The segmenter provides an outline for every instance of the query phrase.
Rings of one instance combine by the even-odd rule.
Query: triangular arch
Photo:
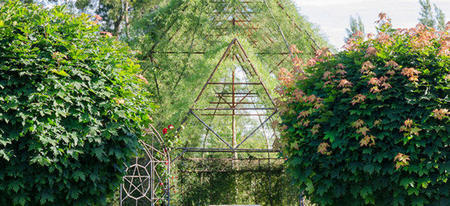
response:
[[[277,113],[276,107],[269,92],[260,77],[257,70],[249,58],[245,50],[237,38],[234,38],[227,47],[220,59],[201,89],[188,113],[187,118],[193,118],[198,124],[202,124],[206,130],[212,134],[215,139],[220,140],[221,144],[205,145],[201,148],[197,147],[185,147],[184,150],[191,149],[198,151],[204,150],[204,151],[213,149],[232,152],[239,151],[247,151],[247,149],[269,151],[271,145],[270,141],[266,138],[267,145],[263,148],[244,148],[247,141]],[[260,120],[258,124],[251,128],[236,128],[236,121],[245,121],[247,126],[256,119]],[[220,118],[219,123],[222,130],[218,131],[209,121],[215,118],[214,122],[218,122],[217,118]],[[228,128],[231,132],[224,132],[222,128]],[[227,127],[223,123],[231,123]],[[227,62],[232,64],[224,66]],[[207,135],[202,141],[206,141]],[[185,137],[181,133],[180,137]]]

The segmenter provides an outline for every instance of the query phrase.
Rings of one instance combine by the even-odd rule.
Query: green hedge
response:
[[[129,49],[107,34],[100,32],[97,25],[86,15],[75,17],[65,13],[64,8],[58,7],[48,10],[34,4],[25,4],[15,0],[4,2],[0,7],[0,201],[0,205],[103,205],[112,192],[117,189],[124,171],[124,165],[135,152],[138,138],[142,135],[143,126],[150,122],[148,114],[153,106],[145,97],[147,93],[143,88],[146,81],[142,76],[138,75],[139,67],[131,57]]]
[[[366,41],[361,37],[350,40],[343,51],[335,55],[330,55],[323,51],[319,52],[318,57],[309,61],[309,66],[302,67],[299,63],[292,72],[285,70],[279,75],[282,82],[279,91],[282,96],[279,100],[282,120],[282,135],[283,153],[288,156],[288,167],[297,184],[305,189],[305,195],[319,205],[444,205],[448,204],[450,194],[449,185],[450,164],[448,158],[450,153],[449,142],[450,132],[449,121],[450,67],[448,32],[438,32],[419,26],[409,29],[393,29],[388,19],[381,15],[379,33],[375,36],[369,35]]]
[[[208,158],[210,159],[182,159],[172,168],[176,178],[172,181],[176,184],[171,193],[171,204],[188,206],[201,205],[270,205],[291,206],[298,205],[300,192],[297,187],[291,184],[291,180],[286,172],[282,160],[271,160],[245,159],[237,160]]]

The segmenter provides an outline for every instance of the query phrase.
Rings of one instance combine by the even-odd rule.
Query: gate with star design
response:
[[[143,205],[169,205],[169,199],[170,185],[169,181],[170,167],[170,156],[161,136],[152,125],[146,131],[150,138],[147,142],[139,140],[140,148],[134,159],[126,168],[126,174],[123,178],[123,182],[120,187],[120,205],[123,206],[132,205],[136,206]]]

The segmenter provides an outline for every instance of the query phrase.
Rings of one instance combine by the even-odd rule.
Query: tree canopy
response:
[[[357,20],[355,17],[351,16],[350,17],[350,21],[349,25],[350,27],[346,29],[347,35],[347,36],[345,39],[345,41],[347,41],[355,36],[361,36],[361,35],[357,33],[361,33],[364,34],[365,32],[364,25],[362,21],[360,16],[358,14]]]
[[[430,2],[430,0],[419,0],[419,3],[421,7],[419,22],[426,26],[438,29],[439,30],[444,31],[446,28],[445,15],[443,11],[435,4],[434,5],[434,10],[435,12],[433,14],[433,8]]]

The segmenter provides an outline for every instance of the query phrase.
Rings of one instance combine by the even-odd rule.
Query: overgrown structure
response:
[[[181,190],[181,194],[172,194],[175,203],[184,205],[253,203],[264,204],[295,204],[298,199],[298,192],[288,186],[289,178],[279,178],[283,174],[282,159],[273,160],[278,156],[272,146],[277,135],[270,123],[277,111],[272,96],[276,84],[278,69],[292,66],[291,45],[302,51],[301,58],[309,58],[315,55],[315,51],[324,46],[324,42],[310,24],[299,14],[291,0],[233,0],[225,1],[215,0],[165,1],[155,11],[132,23],[129,43],[139,50],[146,77],[150,81],[155,100],[160,107],[158,114],[154,118],[159,127],[173,124],[180,129],[177,135],[181,140],[179,158],[184,161],[177,161],[179,181],[175,185],[175,190]],[[259,190],[251,191],[236,185],[260,185]],[[223,198],[216,195],[224,191],[234,191]],[[192,196],[192,189],[205,191],[200,195]],[[289,193],[272,193],[276,187],[278,191],[292,191]],[[261,174],[263,178],[247,178],[255,174]],[[195,165],[187,171],[185,167],[194,161]],[[214,186],[215,190],[207,190],[206,185]],[[222,161],[228,162],[217,168],[217,164]],[[220,179],[220,185],[215,184]]]
[[[204,84],[222,57],[231,41],[236,37],[247,54],[244,60],[242,56],[231,56],[231,60],[220,65],[225,67],[243,69],[248,66],[244,61],[248,59],[259,74],[261,81],[265,83],[268,96],[273,95],[273,90],[276,85],[276,74],[280,68],[291,64],[290,47],[295,44],[302,52],[303,57],[311,57],[324,43],[310,23],[300,16],[293,3],[289,0],[277,0],[273,1],[259,0],[232,0],[228,1],[193,0],[189,1],[168,1],[161,4],[159,9],[135,22],[130,42],[135,45],[140,45],[139,49],[147,79],[151,80],[156,102],[160,105],[160,115],[154,118],[159,126],[170,123],[180,126],[185,115],[193,105]],[[181,138],[189,145],[195,147],[203,146],[206,131],[201,123],[196,127],[186,126]],[[227,133],[220,128],[223,122],[222,118],[210,117],[205,117],[210,124],[217,125],[216,133]],[[224,71],[220,74],[214,74],[218,78],[224,78],[231,77],[232,70]],[[236,127],[244,128],[252,121],[242,120],[237,120]],[[273,143],[261,142],[252,145],[271,147]],[[271,107],[271,101],[265,101],[261,106]],[[253,122],[256,126],[260,122],[257,117]],[[221,91],[231,90],[232,88],[223,87]],[[234,130],[235,133],[244,133],[244,130]],[[213,143],[211,147],[218,146]],[[211,131],[208,135],[214,135]]]

